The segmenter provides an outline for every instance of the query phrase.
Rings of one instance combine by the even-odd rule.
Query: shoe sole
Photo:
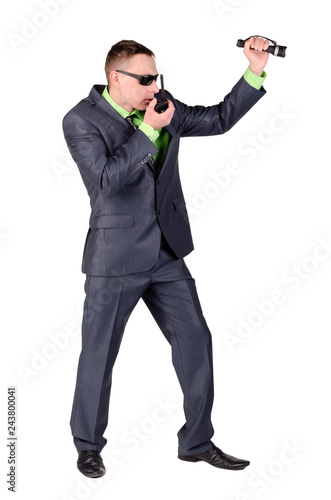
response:
[[[178,455],[178,458],[183,461],[194,463],[199,462],[204,462],[217,468],[221,468],[225,470],[242,470],[246,468],[250,463],[244,464],[229,468],[227,467],[219,467],[202,459],[196,458],[197,457],[186,456],[182,456]]]
[[[196,462],[201,461],[201,460],[195,457],[185,456],[178,455],[178,458],[181,460],[189,462]]]
[[[79,472],[81,472],[85,477],[94,478],[99,478],[105,475],[105,471],[104,473],[94,472],[96,473],[91,473],[89,474],[84,472],[79,469],[78,468]]]

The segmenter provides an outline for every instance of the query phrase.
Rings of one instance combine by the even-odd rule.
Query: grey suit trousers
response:
[[[211,414],[214,393],[213,384],[212,344],[211,335],[204,318],[196,291],[195,282],[183,260],[176,258],[163,239],[159,256],[153,267],[149,271],[121,276],[87,276],[85,284],[86,296],[85,300],[82,327],[82,348],[79,360],[75,393],[70,423],[75,445],[78,451],[93,450],[101,451],[107,441],[104,434],[108,421],[109,403],[113,368],[120,346],[126,323],[137,302],[142,298],[171,346],[173,363],[184,397],[184,410],[186,422],[178,432],[179,454],[192,455],[206,451],[211,445],[211,438],[214,432],[211,420]]]

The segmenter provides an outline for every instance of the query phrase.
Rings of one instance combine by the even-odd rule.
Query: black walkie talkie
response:
[[[161,113],[165,111],[168,107],[168,102],[165,95],[164,88],[163,74],[160,75],[161,83],[161,99],[158,99],[157,103],[154,108],[156,112]]]

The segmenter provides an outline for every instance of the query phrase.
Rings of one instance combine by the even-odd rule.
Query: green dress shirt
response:
[[[106,86],[102,94],[102,95],[115,110],[125,119],[129,116],[133,114],[133,122],[137,125],[140,130],[146,134],[148,138],[152,141],[159,151],[152,157],[158,170],[161,168],[166,152],[170,137],[168,133],[164,130],[160,129],[155,130],[149,125],[143,122],[144,118],[144,112],[136,109],[131,112],[129,112],[122,107],[117,104],[110,96],[108,92],[108,87]]]
[[[158,170],[160,170],[166,153],[170,137],[168,133],[165,130],[161,129],[154,130],[151,126],[143,122],[144,118],[144,112],[135,109],[133,112],[129,112],[115,102],[110,96],[108,90],[108,86],[105,86],[102,95],[113,108],[125,119],[130,115],[133,115],[133,121],[141,131],[145,133],[147,136],[154,144],[159,151],[153,156],[153,158]],[[243,76],[246,81],[259,91],[267,75],[263,70],[261,77],[255,75],[248,67]]]

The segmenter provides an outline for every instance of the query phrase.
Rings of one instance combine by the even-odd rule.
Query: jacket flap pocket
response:
[[[108,214],[110,215],[105,215],[97,216],[94,223],[92,227],[97,228],[122,228],[129,227],[133,226],[133,214],[122,214],[118,215],[118,214],[114,215]]]
[[[177,196],[172,200],[174,208],[177,212],[177,210],[179,211],[183,210],[183,207],[185,210],[185,202],[183,194],[181,194]]]

